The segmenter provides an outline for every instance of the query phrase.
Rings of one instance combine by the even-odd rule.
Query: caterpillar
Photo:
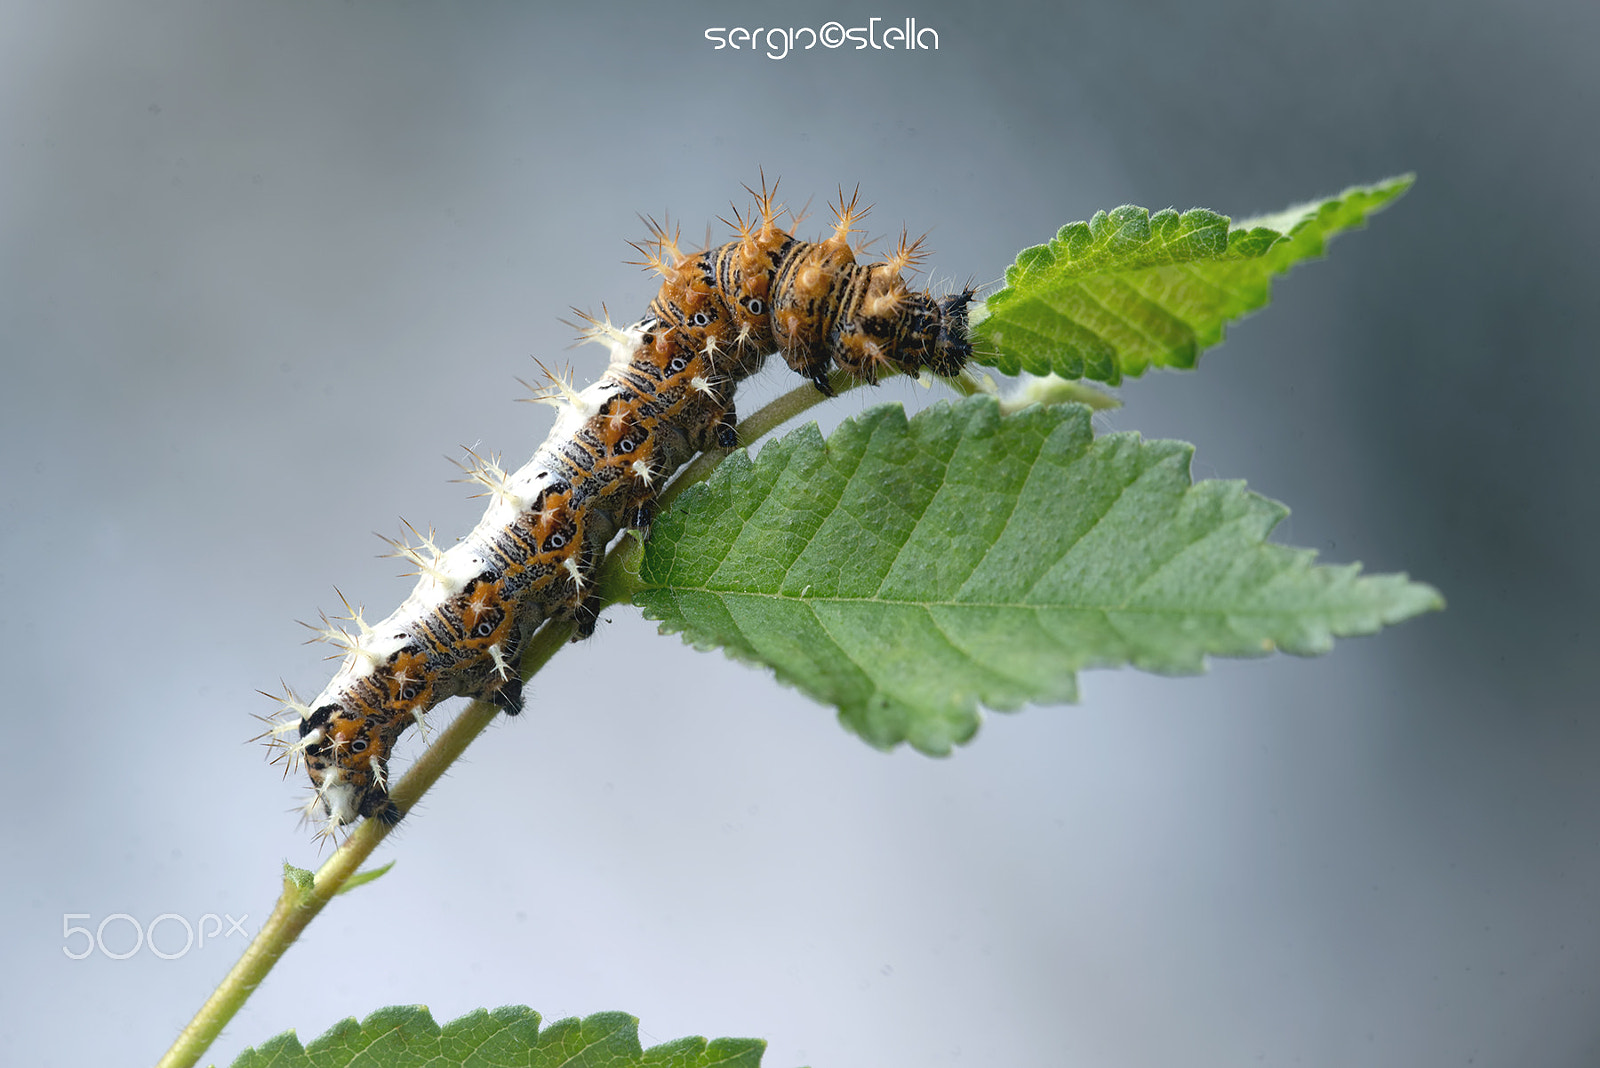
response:
[[[469,450],[468,476],[483,486],[490,503],[468,536],[442,551],[429,536],[394,549],[416,567],[417,586],[395,612],[372,626],[352,610],[353,633],[327,623],[318,635],[344,650],[339,670],[315,700],[303,704],[290,693],[268,736],[276,760],[305,761],[314,791],[305,814],[322,820],[325,837],[365,816],[394,824],[404,815],[388,793],[389,757],[402,734],[441,701],[457,695],[487,699],[511,715],[523,706],[517,654],[527,639],[547,619],[573,620],[575,642],[594,633],[599,609],[596,573],[607,546],[626,527],[648,534],[658,494],[667,480],[698,451],[736,447],[734,392],[774,352],[828,396],[831,366],[869,384],[891,371],[955,376],[971,357],[967,317],[976,290],[970,286],[942,298],[908,289],[901,273],[918,267],[925,254],[905,233],[883,262],[857,264],[850,240],[867,208],[839,193],[832,235],[816,243],[798,239],[777,224],[786,212],[764,181],[748,216],[733,209],[734,240],[706,251],[682,253],[677,233],[648,219],[649,239],[633,246],[663,282],[643,317],[625,328],[591,317],[580,337],[607,345],[611,360],[600,379],[580,392],[555,375],[538,396],[560,410],[553,429],[530,461],[512,474]]]

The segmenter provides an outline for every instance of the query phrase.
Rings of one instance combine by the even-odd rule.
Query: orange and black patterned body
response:
[[[847,241],[861,212],[841,197],[833,237],[814,243],[798,240],[778,226],[772,195],[762,192],[753,222],[738,221],[738,239],[708,251],[682,255],[661,227],[641,250],[664,281],[642,321],[625,330],[597,323],[588,335],[611,346],[613,359],[600,380],[578,394],[561,384],[545,399],[560,400],[562,415],[533,460],[511,475],[476,457],[468,471],[492,500],[474,531],[444,552],[431,545],[399,547],[421,575],[415,591],[395,613],[370,627],[353,612],[360,633],[324,632],[348,651],[336,677],[287,727],[299,735],[281,747],[306,761],[328,833],[365,815],[395,822],[402,814],[387,793],[388,759],[401,734],[437,703],[458,694],[487,698],[513,714],[522,708],[517,652],[533,631],[551,617],[575,620],[579,639],[595,628],[595,575],[608,544],[625,527],[647,530],[661,486],[698,451],[736,445],[734,392],[775,351],[826,394],[831,366],[870,383],[893,371],[955,375],[971,355],[966,330],[971,288],[941,299],[908,290],[900,274],[919,259],[919,244],[904,241],[886,262],[858,265]]]

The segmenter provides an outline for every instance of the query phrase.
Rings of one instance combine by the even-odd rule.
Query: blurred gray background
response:
[[[1251,214],[1409,169],[1421,176],[1405,200],[1295,274],[1193,374],[1150,375],[1102,425],[1197,442],[1196,476],[1238,478],[1294,507],[1279,540],[1438,584],[1451,608],[1315,659],[1220,663],[1203,679],[1088,674],[1082,705],[991,717],[972,745],[947,760],[871,750],[769,676],[681,646],[624,609],[535,681],[529,714],[491,730],[380,852],[393,873],[328,908],[212,1050],[216,1062],[292,1026],[308,1041],[342,1016],[424,1001],[442,1022],[479,1006],[524,1002],[552,1018],[618,1008],[640,1016],[647,1043],[692,1034],[766,1036],[768,1065],[1592,1065],[1600,1062],[1600,744],[1589,649],[1596,593],[1596,64],[1600,9],[1591,3],[918,4],[856,13],[831,4],[532,5],[5,3],[0,4],[0,441],[0,655],[9,728],[0,917],[0,1063],[68,1065],[153,1062],[238,954],[238,936],[174,958],[66,959],[62,914],[266,918],[283,860],[313,866],[318,853],[289,810],[303,797],[244,742],[280,679],[314,693],[331,671],[294,621],[339,606],[333,587],[382,616],[409,588],[370,531],[398,534],[399,516],[458,535],[478,513],[444,457],[473,444],[521,462],[547,431],[549,410],[512,403],[536,356],[597,374],[601,350],[569,351],[568,305],[636,314],[653,289],[623,241],[643,234],[635,213],[671,211],[693,238],[764,168],[797,204],[860,183],[877,233],[932,229],[934,284],[997,280],[1017,249],[1120,202]],[[937,29],[938,52],[715,52],[704,28],[861,24],[871,14]],[[827,424],[884,399],[926,404],[928,393],[898,384],[824,409]],[[125,950],[133,932],[115,920],[105,939]],[[775,367],[754,395],[789,385]]]

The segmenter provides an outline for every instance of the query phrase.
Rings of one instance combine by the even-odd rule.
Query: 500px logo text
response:
[[[704,32],[704,37],[714,45],[714,50],[730,49],[734,50],[766,48],[767,58],[781,60],[793,49],[809,50],[819,45],[833,50],[851,42],[856,50],[872,49],[883,50],[939,50],[938,32],[930,27],[917,28],[915,18],[905,18],[904,23],[880,28],[878,24],[887,21],[880,17],[871,17],[865,26],[846,27],[837,21],[830,21],[819,27],[759,27],[752,29],[741,27],[709,27]]]
[[[193,948],[203,949],[208,938],[214,940],[220,935],[225,939],[236,934],[250,938],[243,925],[249,918],[247,913],[236,920],[229,914],[204,913],[194,924],[177,913],[162,913],[144,925],[128,913],[116,913],[104,917],[94,929],[73,924],[74,920],[92,920],[92,914],[69,914],[63,914],[63,953],[70,959],[81,960],[89,956],[98,948],[102,955],[115,960],[129,959],[146,946],[154,955],[166,960],[182,958]],[[128,948],[114,948],[126,945],[127,937],[121,930],[123,923],[131,929],[132,945]],[[175,929],[181,929],[183,941],[180,947],[172,949],[177,937]],[[166,949],[157,943],[157,931],[164,927],[162,941],[168,945]],[[106,939],[108,926],[112,931],[114,947],[108,947]],[[82,936],[83,941],[74,945],[74,936]]]

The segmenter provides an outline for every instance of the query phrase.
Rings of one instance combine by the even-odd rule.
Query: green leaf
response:
[[[641,1050],[635,1017],[616,1012],[562,1020],[540,1029],[540,1015],[525,1007],[515,1006],[474,1012],[440,1027],[425,1006],[394,1006],[376,1011],[360,1022],[348,1017],[304,1048],[291,1030],[241,1054],[233,1063],[233,1068],[340,1068],[381,1065],[385,1068],[480,1066],[484,1068],[631,1068],[757,1068],[766,1043],[755,1039],[706,1039],[690,1037]]]
[[[336,897],[380,878],[386,874],[394,867],[395,861],[394,861],[377,868],[362,870],[349,877],[336,893]]]
[[[927,410],[908,421],[899,406],[877,407],[843,424],[825,444],[813,424],[766,445],[753,462],[744,452],[732,454],[706,483],[689,489],[657,524],[645,549],[633,601],[690,642],[773,668],[780,679],[839,709],[841,721],[875,746],[909,743],[934,755],[970,738],[978,725],[978,705],[1008,711],[1026,703],[1074,701],[1078,668],[1129,664],[1161,673],[1201,672],[1207,655],[1256,656],[1277,649],[1299,654],[1325,653],[1334,636],[1363,634],[1443,604],[1436,590],[1396,575],[1358,577],[1359,567],[1314,567],[1312,554],[1263,541],[1288,510],[1234,482],[1190,482],[1191,445],[1122,434],[1093,438],[1088,409],[1077,405],[1032,408],[1003,416],[995,399],[981,396]]]
[[[1204,209],[1155,213],[1129,205],[1062,228],[1049,243],[1023,250],[1006,273],[1005,286],[986,300],[983,312],[974,314],[975,359],[1010,375],[1023,371],[1118,383],[1124,375],[1137,377],[1150,367],[1193,368],[1201,351],[1222,341],[1225,324],[1268,303],[1272,278],[1302,261],[1322,256],[1331,236],[1357,226],[1403,194],[1415,179],[1404,175],[1239,223]]]

